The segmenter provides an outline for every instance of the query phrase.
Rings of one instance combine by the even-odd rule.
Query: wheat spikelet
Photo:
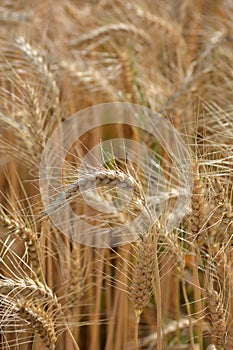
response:
[[[17,158],[24,162],[31,168],[31,171],[35,173],[39,163],[44,142],[40,143],[41,138],[35,130],[31,134],[29,127],[25,127],[14,121],[9,121],[9,118],[0,113],[2,130],[0,132],[1,139],[0,146],[1,153],[4,154],[6,153],[13,158]],[[14,136],[14,143],[12,140],[8,140],[3,130],[7,132],[11,131],[12,139]]]
[[[120,188],[128,191],[133,190],[136,195],[141,196],[141,192],[140,185],[133,176],[128,173],[127,174],[123,172],[112,170],[102,169],[104,170],[98,170],[93,174],[88,174],[84,177],[79,178],[77,182],[73,184],[67,186],[66,195],[67,199],[74,192],[80,191],[84,191],[94,187],[94,186],[98,187],[105,186]]]
[[[23,124],[27,127],[24,132],[28,133],[27,138],[33,138],[34,139],[30,147],[28,144],[28,151],[32,156],[35,161],[39,163],[41,155],[45,145],[46,135],[45,129],[46,119],[46,113],[44,113],[41,107],[41,102],[38,93],[33,86],[26,83],[27,84],[23,84],[23,97],[25,101],[25,105],[26,109],[25,114],[23,120],[24,120]]]
[[[16,154],[30,165],[33,173],[40,162],[40,158],[45,144],[47,135],[54,123],[54,119],[51,115],[51,107],[55,109],[58,102],[54,102],[59,97],[54,97],[55,92],[51,88],[56,90],[54,78],[43,61],[42,57],[20,36],[15,46],[15,41],[10,41],[10,43],[3,44],[3,54],[1,58],[1,65],[3,68],[3,78],[6,82],[7,88],[4,86],[0,86],[0,100],[2,104],[0,113],[1,117],[1,125],[7,136],[9,131],[12,135],[7,137],[1,132],[3,140],[1,140],[1,147],[6,149],[13,156]],[[31,68],[33,68],[29,79],[25,82],[24,75],[24,71],[28,69],[31,73]],[[17,142],[16,142],[11,139],[17,137]],[[26,59],[29,57],[29,65]],[[23,45],[21,48],[20,43]]]
[[[33,86],[26,83],[27,84],[23,84],[24,91],[24,95],[26,107],[28,111],[28,117],[26,113],[25,118],[29,119],[28,120],[28,124],[29,128],[32,133],[36,133],[36,136],[39,136],[39,142],[43,142],[45,137],[43,132],[44,128],[43,111],[42,113],[41,103],[39,99],[38,93]]]

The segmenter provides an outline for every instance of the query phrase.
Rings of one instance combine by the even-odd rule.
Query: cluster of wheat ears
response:
[[[152,349],[233,350],[233,186],[233,4],[231,0],[56,0],[35,1],[31,0],[1,0],[0,5],[0,270],[0,349],[81,349],[95,350]],[[192,188],[188,208],[173,230],[166,231],[166,219],[170,214],[176,199],[171,197],[155,219],[148,213],[153,222],[149,229],[135,241],[115,247],[98,248],[78,243],[61,233],[52,223],[42,204],[39,185],[39,171],[41,159],[47,140],[55,129],[71,115],[88,107],[108,102],[128,102],[146,107],[157,112],[174,126],[185,144],[192,163]],[[126,137],[132,140],[141,140],[157,157],[165,178],[160,184],[164,188],[177,180],[173,170],[176,164],[164,147],[160,147],[151,134],[132,127],[98,127],[82,136],[79,143],[71,145],[63,174],[62,197],[55,197],[51,212],[62,208],[64,197],[83,220],[93,226],[98,225],[99,230],[131,223],[148,205],[149,199],[145,190],[148,179],[137,164],[123,160],[108,162],[100,168],[94,167],[80,175],[77,170],[84,155],[102,140],[109,138]],[[81,183],[85,191],[97,184],[95,192],[89,191],[88,195],[105,208],[117,209],[112,212],[91,208],[79,192]],[[116,205],[127,197],[129,189],[133,194],[121,211]],[[152,168],[148,178],[157,177]]]

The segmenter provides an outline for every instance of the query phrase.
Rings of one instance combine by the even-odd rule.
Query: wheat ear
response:
[[[6,278],[1,275],[0,284],[0,294],[4,296],[12,296],[17,297],[21,296],[25,298],[30,298],[33,300],[40,300],[44,304],[55,309],[57,311],[61,310],[61,305],[58,301],[57,297],[49,287],[45,284],[41,282],[37,279],[32,279],[26,276],[22,279],[23,278]]]
[[[0,221],[3,225],[3,227],[7,228],[11,233],[15,234],[23,240],[27,248],[30,265],[32,266],[33,270],[37,275],[38,276],[40,276],[41,272],[41,265],[39,257],[39,245],[38,234],[31,229],[33,228],[28,227],[23,223],[22,223],[17,220],[10,217],[5,214],[1,207],[0,208]]]
[[[151,39],[149,35],[143,30],[142,29],[131,24],[119,23],[115,23],[117,24],[111,24],[104,26],[98,28],[93,30],[86,34],[82,35],[79,39],[73,40],[71,44],[76,47],[96,41],[104,37],[109,37],[114,35],[118,35],[118,36],[123,33],[130,34],[134,37],[142,39],[142,40],[148,44],[151,44]]]
[[[199,165],[197,164],[195,165],[194,166],[194,172],[193,191],[191,203],[192,210],[191,217],[191,233],[197,240],[198,244],[202,245],[205,241],[205,225],[207,218],[207,209],[206,200],[204,194],[204,186],[200,176],[199,169]]]
[[[70,257],[70,281],[69,285],[68,294],[70,301],[72,302],[79,296],[82,286],[84,282],[84,266],[82,266],[81,251],[81,247],[73,242],[72,245],[72,249]]]
[[[130,289],[130,298],[134,306],[136,312],[136,316],[139,317],[143,310],[149,302],[151,296],[152,290],[152,277],[154,272],[155,264],[155,241],[153,236],[150,230],[146,235],[141,238],[138,249],[137,256],[137,261],[135,269],[133,273],[133,277],[132,282]]]
[[[46,214],[43,216],[47,215],[60,207],[63,201],[69,199],[78,194],[93,188],[98,187],[108,186],[112,188],[119,188],[128,191],[132,191],[143,203],[145,200],[142,194],[142,189],[140,183],[136,181],[134,177],[128,173],[125,173],[121,171],[117,171],[113,170],[103,169],[104,170],[99,170],[94,173],[86,174],[82,176],[75,182],[67,186],[66,190],[61,193],[55,200],[52,205],[48,208]]]
[[[215,290],[212,288],[207,291],[207,302],[208,306],[209,316],[211,323],[210,328],[211,326],[211,341],[217,348],[217,350],[221,350],[225,346],[226,332],[226,324],[224,306],[223,306],[220,294]]]
[[[209,344],[206,350],[217,350],[216,346],[213,344]]]
[[[154,27],[161,32],[162,32],[169,38],[172,43],[176,43],[177,44],[183,49],[185,48],[185,42],[181,35],[180,31],[176,29],[175,30],[175,25],[170,23],[170,22],[160,16],[156,16],[155,14],[143,9],[138,5],[137,4],[132,2],[133,3],[127,4],[127,6],[129,5],[133,15],[134,15],[140,19]],[[124,7],[126,7],[126,3],[122,0],[117,0],[118,3]],[[128,7],[126,11],[129,11]]]
[[[0,13],[0,22],[7,25],[11,24],[16,25],[20,22],[27,21],[31,20],[32,13],[26,13],[22,11],[14,12],[7,11],[6,7],[3,12],[2,10]]]
[[[16,43],[18,44],[18,48],[22,51],[34,66],[37,70],[44,80],[44,82],[46,89],[52,93],[52,97],[53,103],[52,107],[53,107],[55,111],[59,104],[59,98],[60,92],[53,74],[49,69],[48,65],[45,63],[43,57],[39,55],[38,51],[33,48],[32,47],[25,39],[25,38],[21,36],[16,39]]]
[[[161,298],[160,273],[159,268],[157,251],[158,245],[158,239],[160,226],[157,222],[146,234],[146,235],[141,237],[141,241],[138,248],[137,261],[135,269],[133,273],[133,277],[129,295],[130,295],[130,298],[134,305],[136,315],[136,319],[134,337],[135,349],[138,349],[138,328],[141,314],[143,310],[149,302],[153,289],[156,295],[157,311],[157,349],[162,350],[162,329]]]
[[[48,350],[54,350],[57,338],[57,335],[55,329],[54,323],[52,319],[49,314],[38,306],[33,305],[33,303],[24,299],[18,299],[15,307],[20,317],[29,322],[31,327],[36,331],[43,340]]]
[[[60,67],[66,71],[71,76],[73,81],[85,92],[85,96],[87,89],[90,94],[92,91],[101,93],[101,98],[105,101],[117,101],[118,97],[117,93],[114,87],[104,75],[100,72],[92,67],[85,68],[85,72],[81,66],[82,65],[77,65],[77,63],[65,61],[64,60],[60,62]],[[90,98],[87,95],[86,98]]]
[[[233,208],[231,203],[228,197],[228,193],[227,192],[218,180],[215,180],[214,185],[215,194],[211,204],[211,213],[210,217],[208,221],[208,233],[211,238],[217,243],[222,242],[227,242],[229,238],[233,236]]]

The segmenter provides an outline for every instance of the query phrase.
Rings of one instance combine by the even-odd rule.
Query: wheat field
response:
[[[0,349],[100,350],[233,350],[233,70],[233,2],[229,0],[41,0],[1,0],[0,5],[0,310]],[[59,159],[61,153],[45,158],[46,150],[57,128],[67,123],[74,114],[83,134],[71,143],[64,159]],[[116,106],[120,106],[130,120],[147,121],[151,131],[119,122]],[[111,112],[115,122],[98,126],[95,111]],[[67,133],[55,139],[62,152],[74,129],[67,127]],[[102,243],[108,232],[117,232],[117,237]],[[40,188],[46,180],[51,191],[42,193]],[[105,146],[109,139],[112,147],[108,160]],[[43,164],[49,173],[49,180],[43,172]],[[90,164],[83,166],[83,159],[90,159]],[[50,204],[46,207],[43,194]],[[90,236],[94,243],[86,244]],[[130,155],[123,147],[130,147]],[[89,131],[89,124],[96,126]]]

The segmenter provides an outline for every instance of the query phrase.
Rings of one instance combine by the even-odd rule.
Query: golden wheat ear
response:
[[[39,307],[28,301],[24,299],[19,299],[16,303],[15,308],[20,317],[24,320],[28,322],[32,329],[36,331],[43,340],[45,344],[47,349],[54,350],[57,338],[54,323],[50,315],[45,311]]]
[[[212,290],[207,291],[207,301],[210,321],[211,323],[210,327],[211,337],[211,342],[215,345],[217,349],[221,349],[225,347],[226,344],[227,328],[226,320],[225,315],[226,314],[225,309],[221,300],[221,295],[216,290],[212,289]]]
[[[40,247],[39,236],[37,232],[33,228],[26,225],[22,220],[20,221],[6,214],[2,208],[0,208],[0,221],[3,227],[7,232],[7,234],[13,234],[17,235],[21,239],[22,239],[25,244],[26,249],[27,249],[29,264],[38,277],[41,275],[41,262],[39,257],[40,255]]]

